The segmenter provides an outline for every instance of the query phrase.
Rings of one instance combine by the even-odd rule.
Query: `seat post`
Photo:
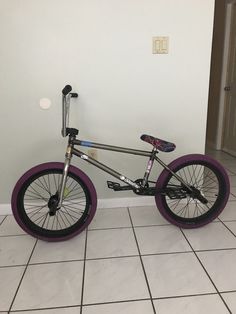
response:
[[[151,170],[152,169],[156,154],[158,153],[156,148],[154,146],[151,154],[151,155],[147,164],[147,166],[144,176],[142,184],[142,185],[144,188],[148,181],[148,180]]]

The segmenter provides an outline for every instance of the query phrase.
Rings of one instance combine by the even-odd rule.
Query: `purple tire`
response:
[[[81,233],[90,223],[95,215],[97,204],[97,195],[93,184],[87,175],[79,169],[71,165],[69,168],[63,203],[61,208],[56,213],[54,217],[49,215],[48,201],[53,201],[57,195],[60,179],[62,175],[64,164],[59,162],[50,162],[35,166],[26,172],[17,182],[13,190],[11,202],[13,214],[20,227],[27,233],[42,240],[49,241],[64,241],[73,237]]]
[[[226,206],[230,192],[230,185],[228,176],[222,165],[211,157],[199,154],[191,154],[180,157],[172,162],[168,166],[173,172],[178,174],[183,180],[191,186],[201,191],[202,195],[208,200],[208,204],[203,204],[187,193],[187,197],[181,199],[176,196],[171,199],[168,195],[158,194],[155,197],[156,205],[162,215],[166,220],[175,225],[182,228],[197,228],[205,225],[216,219]],[[164,169],[160,175],[156,183],[156,188],[161,189],[172,186],[177,186],[181,187],[181,183],[175,179],[173,175],[168,170]]]

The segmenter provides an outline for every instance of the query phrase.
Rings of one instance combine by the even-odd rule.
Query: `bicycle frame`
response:
[[[142,156],[149,157],[149,160],[147,168],[145,174],[143,178],[142,187],[143,185],[144,187],[147,182],[153,163],[156,154],[156,150],[154,148],[152,152],[133,149],[121,147],[102,144],[85,141],[75,140],[73,140],[72,143],[74,145],[89,147],[117,152]],[[82,152],[78,150],[73,147],[72,150],[72,155],[75,155],[102,170],[108,173],[114,177],[126,183],[136,189],[140,189],[140,186],[136,183],[122,174],[94,159],[83,152]]]
[[[84,160],[114,177],[130,186],[130,189],[134,191],[138,194],[140,190],[146,186],[150,174],[155,160],[160,164],[167,170],[190,191],[193,190],[161,160],[155,155],[159,154],[156,148],[153,148],[152,151],[146,151],[122,147],[96,143],[88,141],[80,140],[76,139],[76,135],[78,134],[78,130],[74,129],[66,128],[69,121],[69,116],[70,98],[79,96],[74,93],[70,93],[69,95],[63,95],[62,100],[62,136],[65,137],[69,134],[69,139],[65,159],[65,164],[59,194],[60,194],[58,207],[62,206],[63,195],[67,176],[72,156],[74,155]],[[85,153],[79,150],[74,147],[75,145],[85,147],[93,148],[136,155],[140,156],[149,157],[147,165],[141,184],[139,184],[122,174],[100,162],[91,157]],[[70,130],[75,131],[74,134],[72,131],[70,134]]]

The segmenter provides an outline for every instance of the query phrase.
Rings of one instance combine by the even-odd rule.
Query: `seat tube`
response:
[[[153,148],[152,153],[148,162],[146,170],[144,176],[142,184],[142,185],[144,188],[146,184],[147,184],[150,173],[153,166],[154,160],[156,155],[157,149],[155,148]]]
[[[63,173],[61,182],[60,186],[59,195],[59,202],[57,207],[58,209],[61,208],[62,204],[65,187],[68,173],[71,160],[72,156],[72,144],[69,143],[67,147],[65,158]]]

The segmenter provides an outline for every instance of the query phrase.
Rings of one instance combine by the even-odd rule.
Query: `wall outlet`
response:
[[[153,54],[168,54],[169,50],[169,37],[165,36],[166,37],[161,36],[163,37],[153,37]]]
[[[88,156],[89,156],[94,159],[97,160],[98,158],[98,153],[96,149],[88,149]]]

